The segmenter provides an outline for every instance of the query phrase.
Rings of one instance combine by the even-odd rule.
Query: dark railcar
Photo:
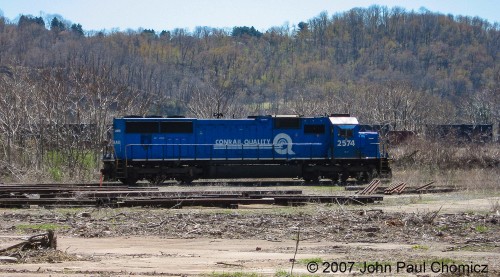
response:
[[[437,140],[446,140],[449,144],[450,142],[457,143],[488,143],[493,141],[493,124],[453,124],[451,125],[426,125],[426,137]]]

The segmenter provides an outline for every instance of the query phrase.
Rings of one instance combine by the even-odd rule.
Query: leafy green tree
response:
[[[171,36],[171,33],[168,31],[163,30],[160,34],[159,36],[164,39],[169,40]]]
[[[22,14],[18,22],[18,26],[21,27],[25,27],[29,25],[34,24],[43,27],[45,27],[45,23],[43,19],[40,17],[35,17],[23,15]]]
[[[79,36],[84,36],[84,32],[81,24],[72,24],[70,30],[71,28],[71,31],[75,34]]]
[[[297,25],[299,29],[300,32],[308,31],[309,27],[307,23],[303,22],[299,22],[299,24]]]
[[[152,29],[145,29],[140,33],[143,35],[150,38],[155,38],[157,37],[156,32]]]
[[[231,35],[234,37],[240,37],[247,36],[260,38],[263,34],[257,30],[252,26],[252,27],[243,26],[241,27],[234,27]]]
[[[67,30],[66,29],[66,27],[64,23],[55,17],[54,17],[51,22],[50,26],[50,30],[56,32],[56,33]]]

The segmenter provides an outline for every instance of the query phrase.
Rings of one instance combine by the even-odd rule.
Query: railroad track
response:
[[[178,191],[160,191],[158,187],[128,187],[116,185],[97,186],[86,184],[57,185],[49,184],[36,185],[32,184],[24,185],[16,184],[14,185],[0,185],[0,207],[8,208],[31,207],[29,206],[58,207],[99,206],[118,207],[131,207],[140,206],[172,208],[178,208],[190,206],[220,207],[227,208],[236,208],[240,205],[258,204],[263,205],[304,205],[308,203],[362,204],[372,203],[383,200],[383,196],[375,195],[343,195],[339,196],[325,195],[304,195],[301,190],[220,190],[198,189]]]
[[[317,182],[311,183],[306,183],[302,180],[298,179],[293,179],[261,180],[246,179],[234,180],[220,179],[218,180],[196,180],[186,186],[193,187],[219,185],[235,187],[250,187],[255,186],[264,187],[268,186],[272,187],[279,186],[333,186],[332,181],[328,179],[323,179]],[[0,186],[19,186],[28,187],[32,186],[37,187],[82,187],[82,189],[89,189],[92,187],[104,187],[108,188],[112,187],[117,189],[122,188],[128,188],[120,182],[103,182],[102,184],[98,182],[90,182],[88,183],[28,183],[18,184],[14,183],[10,184],[0,184]],[[152,186],[160,186],[158,187],[178,185],[180,184],[176,181],[172,180],[173,181],[167,181],[157,184],[153,184],[146,182],[140,182],[130,188],[144,188]],[[348,181],[347,184],[355,184],[355,182]]]

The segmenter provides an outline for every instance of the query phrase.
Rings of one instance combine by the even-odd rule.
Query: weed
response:
[[[414,245],[413,244],[412,249],[417,250],[429,250],[429,247],[424,245]]]
[[[274,275],[274,277],[288,277],[292,276],[290,273],[284,270],[278,270]],[[293,276],[296,277],[307,277],[314,276],[316,275],[308,274],[295,274],[294,272]]]
[[[274,277],[288,277],[289,275],[289,273],[287,271],[283,270],[278,270],[274,275]]]
[[[45,223],[41,224],[21,224],[16,226],[16,229],[23,230],[44,230],[42,231],[52,230],[69,229],[70,227],[71,226],[51,223]]]
[[[437,230],[443,232],[441,231],[445,231],[449,230],[449,226],[445,225],[441,226],[439,226],[436,228]]]
[[[480,233],[484,233],[488,231],[488,228],[485,226],[481,225],[477,225],[474,229],[478,232]]]
[[[51,177],[53,180],[58,182],[61,181],[63,176],[62,171],[60,168],[56,167],[52,167],[50,168],[49,169],[49,173]]]
[[[314,262],[319,264],[323,262],[322,258],[318,257],[313,257],[315,258],[308,258],[300,259],[297,261],[301,264],[307,264],[311,262]]]
[[[256,274],[258,273],[244,272],[213,272],[210,274],[205,276],[214,277],[259,277],[260,275]]]
[[[482,245],[467,245],[459,248],[459,250],[463,251],[480,252],[489,252],[493,251],[497,249],[497,246],[493,244],[484,244]]]
[[[53,181],[62,181],[68,178],[72,178],[76,177],[83,178],[92,178],[92,172],[98,165],[98,164],[93,153],[89,151],[74,151],[67,152],[54,150],[47,152],[44,158],[44,160],[49,174]]]

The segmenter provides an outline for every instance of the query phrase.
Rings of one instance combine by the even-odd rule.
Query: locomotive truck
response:
[[[318,182],[320,178],[330,179],[334,183],[345,183],[350,177],[362,182],[368,182],[377,177],[386,178],[392,176],[386,149],[380,144],[378,132],[360,132],[357,118],[345,114],[317,117],[283,116],[255,116],[239,119],[206,119],[175,117],[143,117],[133,116],[113,119],[112,139],[104,151],[102,174],[106,180],[118,180],[131,186],[141,179],[156,183],[174,179],[183,183],[189,183],[196,179],[243,178],[301,178],[306,182]]]

